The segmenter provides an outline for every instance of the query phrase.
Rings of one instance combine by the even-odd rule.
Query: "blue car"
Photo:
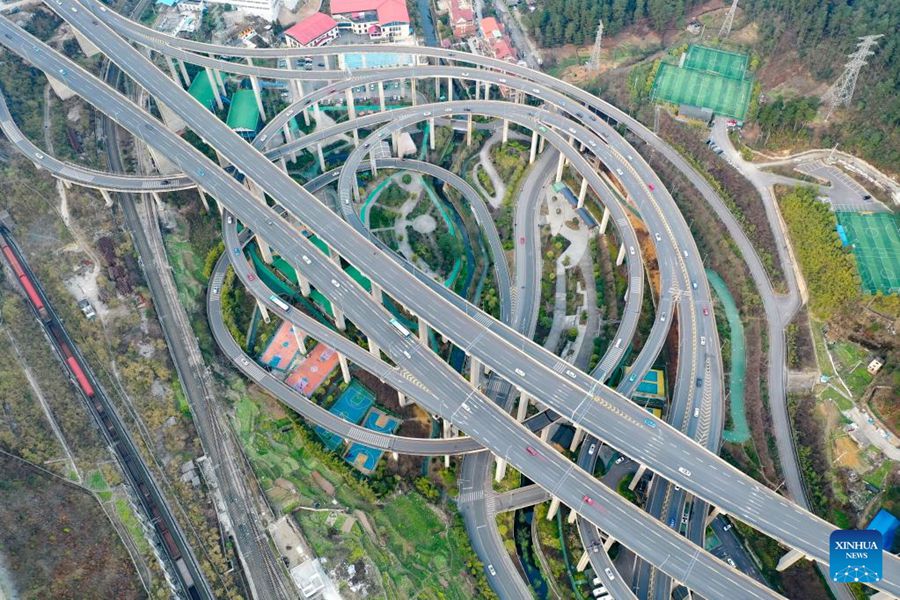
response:
[[[235,255],[239,255],[240,253],[240,248],[236,247],[234,248],[233,249],[233,254]]]
[[[628,381],[630,382],[634,382],[636,379],[636,374],[634,373],[632,373],[629,377]]]
[[[657,428],[656,424],[653,420],[649,418],[644,418],[644,423],[648,426],[652,428]]]

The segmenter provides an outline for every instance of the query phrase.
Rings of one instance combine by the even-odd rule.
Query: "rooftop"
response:
[[[306,45],[318,38],[337,26],[337,22],[329,15],[318,12],[298,22],[285,31],[285,35],[290,36],[302,45]]]
[[[498,38],[502,36],[502,31],[498,22],[494,17],[486,17],[481,20],[481,28],[485,37],[494,37]]]
[[[383,24],[394,22],[402,22],[409,23],[410,20],[405,0],[331,0],[331,15],[351,13],[377,12],[379,22]]]

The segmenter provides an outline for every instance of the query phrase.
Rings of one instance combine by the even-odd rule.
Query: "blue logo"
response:
[[[832,581],[842,583],[858,582],[865,583],[877,582],[881,580],[883,567],[883,558],[882,554],[883,538],[880,532],[873,530],[836,530],[831,533],[830,540],[830,574]]]

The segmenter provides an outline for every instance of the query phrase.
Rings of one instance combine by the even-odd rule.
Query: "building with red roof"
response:
[[[285,31],[285,40],[288,47],[301,47],[306,48],[322,46],[328,44],[338,36],[338,22],[332,17],[323,13],[316,13],[295,24]]]
[[[481,27],[484,37],[489,41],[502,37],[503,33],[500,25],[494,17],[486,17],[481,20]]]
[[[331,15],[336,20],[339,30],[346,30],[358,35],[367,35],[374,40],[382,40],[395,41],[404,39],[410,36],[410,19],[405,0],[331,0]]]
[[[480,24],[486,45],[488,47],[495,58],[512,62],[516,60],[516,53],[504,31],[502,25],[493,17],[486,17],[481,20]]]
[[[476,29],[472,4],[469,0],[448,0],[450,23],[454,36],[462,38],[476,34]]]

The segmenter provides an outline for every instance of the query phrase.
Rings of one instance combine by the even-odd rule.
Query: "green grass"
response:
[[[823,390],[819,397],[822,400],[829,400],[834,402],[838,406],[839,410],[844,411],[852,409],[854,405],[853,402],[842,395],[832,388],[828,387]]]
[[[897,216],[890,213],[865,214],[840,212],[836,214],[839,222],[844,228],[856,258],[864,291],[871,293],[881,292],[887,294],[900,291],[900,236]]]
[[[128,531],[132,539],[142,554],[150,552],[150,546],[146,539],[141,525],[127,500],[119,498],[114,502],[117,515]]]
[[[886,478],[893,468],[895,464],[894,461],[889,460],[885,460],[880,466],[862,477],[867,482],[879,488],[883,488]]]
[[[810,317],[810,329],[819,369],[826,376],[833,377],[835,374],[828,356],[822,331],[822,322],[814,319]]]
[[[845,341],[838,341],[832,346],[831,351],[843,379],[854,397],[860,397],[871,382],[873,378],[866,369],[866,359],[869,353],[859,345]]]
[[[681,69],[674,65],[662,63],[657,73],[651,94],[652,99],[679,104],[684,104],[712,109],[715,113],[740,119],[744,118],[749,101],[752,84],[752,80],[737,80],[703,72],[686,69]]]

